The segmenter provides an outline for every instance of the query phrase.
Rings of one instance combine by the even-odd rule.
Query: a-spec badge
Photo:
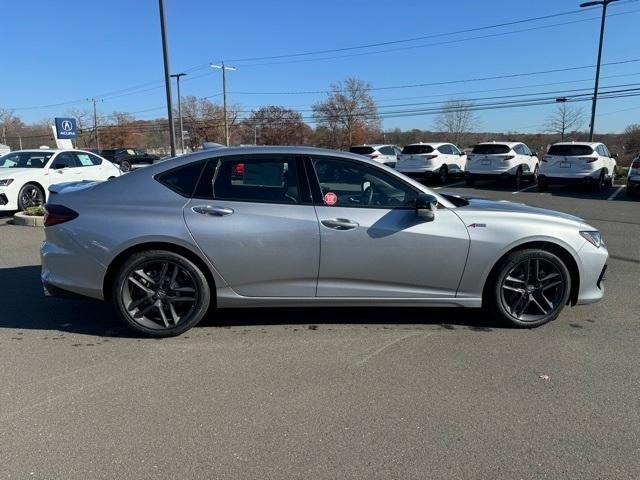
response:
[[[473,223],[469,225],[468,224],[468,228],[486,228],[487,225],[484,223]]]

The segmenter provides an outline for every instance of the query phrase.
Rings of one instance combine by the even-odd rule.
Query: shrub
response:
[[[24,214],[28,216],[44,216],[45,212],[43,206],[32,206],[34,207],[29,207],[25,209]]]

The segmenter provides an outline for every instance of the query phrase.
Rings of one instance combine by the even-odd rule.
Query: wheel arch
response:
[[[501,265],[507,256],[514,252],[523,250],[538,249],[552,253],[561,259],[569,271],[571,279],[571,286],[569,298],[569,304],[574,305],[577,303],[580,286],[580,271],[576,259],[570,251],[560,244],[549,241],[530,241],[515,246],[503,254],[495,263],[485,281],[483,288],[483,304],[487,294],[487,290],[496,276]]]
[[[210,268],[205,260],[201,258],[198,254],[187,248],[174,243],[159,241],[147,242],[134,245],[127,248],[121,252],[110,262],[103,280],[103,298],[106,300],[111,298],[113,282],[120,268],[128,258],[132,255],[139,252],[151,250],[166,250],[183,256],[193,262],[202,271],[206,278],[211,290],[211,300],[214,307],[217,302],[217,288],[214,276]]]

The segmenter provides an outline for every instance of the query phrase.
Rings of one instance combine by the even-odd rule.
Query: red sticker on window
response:
[[[338,198],[336,194],[332,192],[329,192],[324,195],[323,200],[325,204],[330,206],[334,205],[338,202]]]

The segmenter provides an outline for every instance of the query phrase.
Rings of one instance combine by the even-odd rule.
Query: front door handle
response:
[[[326,227],[342,231],[347,230],[351,230],[359,227],[359,223],[346,219],[336,218],[338,219],[332,219],[322,220],[321,223]]]
[[[203,215],[214,216],[218,216],[218,217],[230,215],[235,211],[230,208],[219,206],[203,205],[200,205],[192,207],[192,211],[199,214]]]

